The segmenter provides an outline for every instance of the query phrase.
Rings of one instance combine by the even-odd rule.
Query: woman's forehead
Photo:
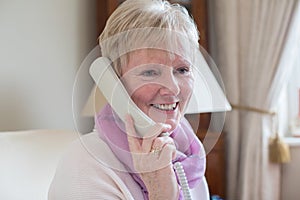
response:
[[[180,55],[178,55],[174,53],[169,52],[165,50],[157,49],[141,49],[129,53],[129,57],[128,64],[131,65],[138,65],[147,63],[151,63],[166,64],[166,65],[173,64],[178,62],[189,63],[189,59]]]

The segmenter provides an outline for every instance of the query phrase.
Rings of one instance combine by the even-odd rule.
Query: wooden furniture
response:
[[[199,124],[201,124],[201,117],[199,121],[199,116],[195,115],[186,115],[186,117],[192,126],[198,137],[201,141],[204,146],[207,155],[206,158],[206,171],[205,175],[207,180],[210,192],[210,195],[218,195],[224,200],[226,196],[226,186],[225,188],[226,180],[226,167],[225,169],[226,164],[225,155],[226,155],[225,148],[225,144],[224,133],[220,133],[208,132],[207,129],[203,129]]]
[[[213,143],[217,142],[214,147],[207,155],[207,162],[206,177],[209,187],[211,195],[218,195],[224,199],[225,197],[225,155],[224,142],[223,137],[213,133],[207,133],[208,128],[210,123],[210,112],[205,114],[197,115],[190,115],[186,116],[189,121],[193,124],[196,133],[200,140],[205,143]],[[186,7],[193,17],[196,23],[200,33],[200,45],[209,52],[208,41],[208,25],[207,0],[168,0],[172,3],[178,3]],[[99,34],[101,33],[105,25],[105,23],[110,14],[115,10],[118,5],[125,0],[99,0]]]
[[[207,154],[206,158],[207,160],[206,164],[207,164],[206,168],[207,168],[205,175],[209,186],[210,194],[213,195],[217,195],[221,197],[224,199],[226,194],[225,187],[226,182],[225,169],[226,164],[225,161],[225,156],[224,133],[216,133],[210,132],[206,133],[205,131],[198,130],[197,135],[200,139],[204,145]],[[213,148],[211,150],[211,148],[213,144]]]

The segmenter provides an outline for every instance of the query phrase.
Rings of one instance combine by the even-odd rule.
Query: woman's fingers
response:
[[[173,139],[168,136],[161,136],[163,137],[158,137],[153,140],[152,149],[163,149],[165,146],[170,145],[175,146]]]
[[[150,151],[150,152],[158,154],[157,153],[159,149],[160,153],[159,151],[159,157],[163,158],[161,159],[166,159],[169,161],[173,161],[171,160],[175,159],[176,153],[176,147],[173,139],[168,136],[161,136],[163,137],[158,137],[153,140],[152,149],[155,151]]]
[[[170,130],[171,126],[168,124],[158,123],[150,129],[149,133],[147,133],[144,137],[142,141],[142,145],[143,145],[144,152],[149,152],[151,149],[153,145],[153,140],[154,140],[160,136],[161,134],[166,133]]]
[[[160,135],[166,133],[170,130],[171,126],[168,124],[158,123],[153,126],[149,129],[147,133],[140,134],[136,132],[134,125],[134,121],[130,115],[128,115],[124,118],[126,119],[125,124],[125,126],[129,143],[130,143],[130,147],[133,147],[135,151],[133,152],[136,152],[136,150],[141,151],[145,153],[149,152],[152,146],[153,142],[153,140],[159,136]],[[143,139],[142,137],[141,139],[140,135],[144,135]]]
[[[159,123],[152,127],[149,133],[144,134],[149,137],[140,138],[138,134],[135,129],[134,124],[132,117],[129,114],[126,118],[125,125],[128,139],[129,149],[132,155],[133,160],[136,170],[140,172],[146,172],[155,171],[163,168],[169,165],[175,157],[176,153],[176,148],[173,139],[166,133],[171,129],[170,125],[166,124]]]
[[[130,115],[126,115],[125,120],[126,118],[125,125],[125,126],[127,134],[128,142],[130,151],[133,152],[137,152],[141,150],[141,143],[142,143],[140,138],[138,137],[137,136],[136,129],[135,131],[133,120],[131,116]]]

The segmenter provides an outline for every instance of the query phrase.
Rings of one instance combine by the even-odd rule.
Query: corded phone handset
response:
[[[125,121],[126,114],[130,113],[135,123],[135,127],[137,132],[143,136],[142,134],[147,132],[151,127],[155,125],[155,122],[138,108],[135,104],[130,97],[121,81],[111,66],[111,62],[108,58],[104,57],[100,57],[95,60],[92,64],[90,68],[90,74],[98,87],[106,99],[122,121]]]
[[[108,58],[104,57],[99,57],[92,63],[89,72],[98,87],[106,99],[122,121],[125,121],[126,114],[130,113],[134,121],[136,130],[140,134],[147,133],[151,127],[155,125],[155,122],[137,107],[130,97],[121,81],[118,77],[114,70],[111,66],[111,62]],[[185,200],[191,199],[190,193],[187,180],[182,166],[180,162],[174,164],[175,170],[179,180],[183,193]]]

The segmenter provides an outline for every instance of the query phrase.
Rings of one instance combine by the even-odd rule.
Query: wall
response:
[[[1,57],[0,62],[0,131],[9,130],[34,129],[74,129],[72,109],[72,91],[75,78],[76,72],[84,58],[92,48],[96,46],[97,42],[97,0],[26,0],[1,0],[0,5],[0,53]]]
[[[299,184],[300,186],[300,175],[299,171],[300,167],[300,138],[286,138],[285,141],[289,144],[290,148],[291,158],[291,162],[286,164],[283,164],[282,167],[281,174],[282,172],[281,191],[281,199],[284,200],[295,199],[299,199],[300,195]]]

